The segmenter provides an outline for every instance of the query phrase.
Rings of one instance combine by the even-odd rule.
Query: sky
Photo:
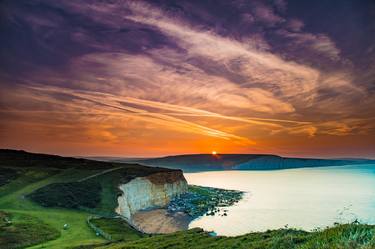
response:
[[[275,0],[271,1],[251,0],[214,1],[208,0],[155,1],[95,0],[82,1],[6,0],[0,2],[0,147],[63,155],[118,156],[144,157],[196,153],[264,153],[303,157],[360,157],[375,158],[375,2],[370,0],[335,0],[327,1]]]

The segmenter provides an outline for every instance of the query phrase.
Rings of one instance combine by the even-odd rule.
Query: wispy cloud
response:
[[[326,35],[322,34],[316,34],[301,32],[290,32],[285,30],[281,30],[277,32],[285,37],[290,38],[295,45],[300,47],[301,45],[305,47],[313,50],[322,55],[327,57],[332,60],[337,61],[341,59],[340,55],[341,51],[337,48],[335,43]],[[295,31],[299,31],[303,27],[303,23],[297,21],[293,21],[289,23],[289,27]]]
[[[274,13],[274,12],[273,8],[261,3],[257,3],[259,4],[256,4],[255,9],[254,11],[257,18],[261,21],[271,26],[273,26],[278,23],[286,21],[283,18]]]
[[[61,94],[62,93],[71,95],[82,100],[92,102],[99,110],[103,107],[106,109],[111,108],[126,112],[124,116],[133,116],[134,113],[137,118],[145,120],[149,122],[161,124],[169,127],[173,129],[181,130],[185,132],[195,132],[202,135],[218,137],[224,139],[232,139],[232,140],[247,144],[254,144],[254,142],[249,139],[201,125],[168,115],[161,113],[146,111],[148,110],[133,107],[122,104],[119,102],[126,103],[145,103],[144,101],[133,99],[122,99],[109,94],[104,94],[97,92],[77,91],[59,88],[32,87],[30,88],[38,91]],[[147,106],[151,106],[149,102]],[[172,109],[170,105],[168,109]],[[178,110],[180,108],[174,108]],[[195,112],[199,112],[196,109]]]
[[[176,19],[171,18],[151,6],[138,3],[129,3],[129,8],[133,11],[133,15],[127,16],[128,19],[157,27],[162,31],[178,40],[180,46],[186,49],[189,56],[203,56],[222,63],[230,70],[235,70],[240,74],[245,74],[249,81],[262,83],[271,85],[280,90],[286,95],[296,95],[313,90],[316,84],[319,72],[311,68],[284,60],[276,55],[248,48],[238,41],[222,37],[208,31],[196,30],[185,23]]]

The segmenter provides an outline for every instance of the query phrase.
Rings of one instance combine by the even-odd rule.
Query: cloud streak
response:
[[[229,139],[246,144],[254,144],[255,142],[249,139],[225,132],[214,129],[178,118],[173,117],[162,113],[150,112],[146,110],[120,104],[119,101],[132,103],[133,102],[144,103],[144,102],[133,99],[127,101],[127,99],[120,99],[112,95],[106,94],[102,94],[98,92],[93,92],[73,91],[68,89],[54,88],[50,88],[30,87],[34,90],[51,93],[65,93],[83,100],[92,102],[97,106],[102,106],[112,108],[126,112],[124,116],[131,116],[135,114],[137,118],[151,122],[167,126],[173,129],[181,130],[185,132],[195,132],[202,135],[211,136],[224,139]],[[148,106],[150,106],[149,102]]]

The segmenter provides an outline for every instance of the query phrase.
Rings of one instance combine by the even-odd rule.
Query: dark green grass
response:
[[[29,215],[13,213],[11,214],[0,211],[0,218],[3,222],[0,222],[0,248],[6,249],[21,248],[37,244],[54,239],[58,238],[60,236],[60,232],[56,229],[52,227],[41,221],[41,220]]]
[[[0,167],[25,169],[28,168],[35,168],[58,169],[67,170],[65,169],[86,170],[90,171],[93,170],[104,170],[119,167],[126,169],[122,178],[130,180],[136,176],[145,176],[154,173],[159,172],[172,171],[170,169],[155,167],[147,167],[139,164],[123,163],[117,163],[98,161],[80,158],[64,157],[54,155],[31,153],[23,151],[4,149],[0,149]]]
[[[302,231],[288,230],[278,230],[261,233],[256,233],[235,237],[210,237],[207,232],[197,228],[190,230],[167,235],[161,235],[135,241],[126,243],[118,243],[99,248],[103,248],[117,249],[124,248],[131,249],[140,248],[144,249],[148,248],[159,249],[187,249],[191,248],[198,249],[206,249],[210,248],[225,249],[233,248],[244,249],[253,249],[280,248],[291,249],[296,248],[295,246],[307,240],[310,234]]]
[[[50,177],[60,172],[59,170],[49,169],[19,169],[21,170],[17,170],[17,171],[19,175],[15,178],[11,179],[8,183],[2,186],[0,186],[0,198],[7,195],[15,192],[31,184],[42,180]],[[4,170],[9,168],[2,168],[0,165],[0,169]]]
[[[320,231],[308,232],[291,229],[283,229],[254,233],[250,233],[242,236],[230,237],[211,237],[205,232],[200,229],[192,229],[188,231],[179,232],[172,234],[155,236],[130,242],[124,242],[98,247],[104,249],[160,249],[208,249],[212,248],[219,249],[375,249],[375,226],[356,224],[348,224],[346,225],[340,225]]]
[[[75,181],[91,175],[97,171],[78,170],[72,169],[60,170],[44,168],[28,168],[26,169],[19,169],[24,173],[9,183],[0,187],[0,210],[13,214],[22,214],[33,217],[52,227],[60,232],[61,236],[53,240],[46,241],[36,238],[35,243],[36,245],[31,248],[40,248],[59,249],[81,245],[102,243],[106,241],[100,237],[96,236],[94,232],[87,226],[86,220],[92,213],[74,209],[50,208],[43,207],[27,198],[26,196],[36,190],[53,183],[60,182]],[[30,224],[28,229],[35,231],[35,237],[39,234],[43,239],[43,229],[33,229]],[[69,230],[63,230],[63,224],[69,224]],[[0,237],[8,238],[8,234],[5,234]],[[4,247],[0,246],[1,249]]]
[[[93,224],[100,229],[111,236],[113,241],[132,241],[145,237],[149,237],[137,231],[128,225],[128,223],[123,220],[119,218],[98,218],[96,219],[92,219],[91,222]]]
[[[310,240],[299,248],[304,249],[368,249],[375,249],[375,226],[356,224],[343,224],[345,225],[340,225],[314,233],[313,239]]]
[[[18,177],[20,174],[20,172],[18,170],[9,168],[0,168],[0,186],[6,185],[7,184]]]
[[[53,168],[66,169],[70,168],[91,170],[98,169],[109,168],[113,167],[113,163],[109,163],[78,158],[64,157],[52,155],[34,153],[30,153],[23,151],[3,149],[0,149],[0,166],[10,167],[25,168],[38,167]]]
[[[100,194],[102,189],[100,184],[95,181],[86,181],[82,182],[55,183],[46,186],[35,191],[27,196],[27,197],[44,207],[55,207],[74,208],[72,209],[83,207],[91,208],[95,208],[100,201]]]

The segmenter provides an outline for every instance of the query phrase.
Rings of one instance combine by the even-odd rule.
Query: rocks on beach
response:
[[[188,229],[190,222],[197,217],[205,215],[214,215],[227,216],[228,210],[223,208],[232,205],[237,202],[242,198],[243,192],[240,191],[228,190],[197,186],[189,186],[188,191],[178,197],[173,198],[169,203],[168,208],[159,208],[139,211],[132,216],[132,223],[139,230],[145,233],[154,234],[161,234],[174,232]],[[213,232],[210,236],[217,236]]]
[[[172,213],[175,212],[183,212],[194,218],[204,215],[213,215],[218,214],[222,216],[227,216],[227,210],[223,210],[219,208],[231,206],[237,202],[242,198],[243,194],[241,191],[229,190],[208,187],[194,186],[189,186],[188,192],[177,197],[171,200],[167,208],[168,211]]]

